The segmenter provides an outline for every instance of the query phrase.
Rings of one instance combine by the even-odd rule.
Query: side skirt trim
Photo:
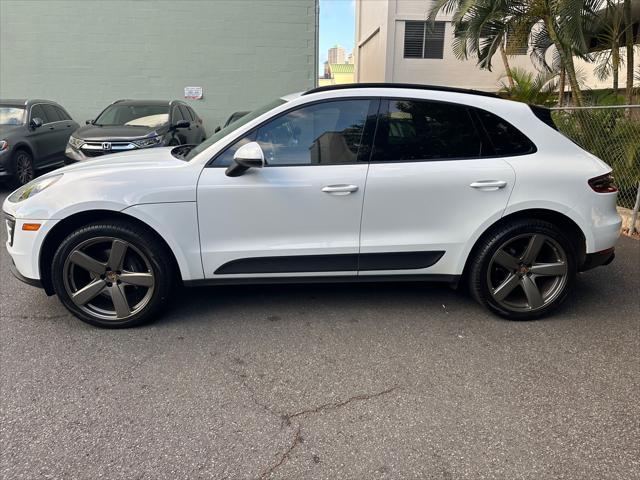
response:
[[[222,265],[213,274],[245,274],[268,273],[286,273],[356,271],[396,270],[410,270],[427,268],[438,262],[444,256],[445,251],[420,251],[416,252],[393,252],[354,254],[316,255],[282,256],[246,258],[233,260]]]
[[[445,283],[457,285],[460,279],[461,275],[431,274],[417,274],[411,275],[347,276],[329,276],[307,277],[268,277],[246,278],[229,278],[231,277],[196,280],[183,281],[186,287],[212,286],[219,285],[255,285],[278,284],[287,284],[291,285],[302,284],[335,283],[335,284],[346,283],[367,283],[390,282],[430,282]]]

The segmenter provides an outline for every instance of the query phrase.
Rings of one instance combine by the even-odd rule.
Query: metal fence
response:
[[[619,206],[634,210],[640,186],[640,105],[626,106],[564,107],[552,108],[552,115],[559,130],[583,148],[600,158],[612,167],[616,182],[619,189],[618,202]]]

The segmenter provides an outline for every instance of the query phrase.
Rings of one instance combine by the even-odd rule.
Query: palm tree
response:
[[[538,72],[537,74],[523,69],[515,68],[512,71],[512,77],[514,81],[514,87],[503,83],[499,93],[502,96],[509,99],[536,105],[552,105],[555,101],[556,80],[557,74],[553,72]]]
[[[574,55],[587,58],[587,44],[584,33],[586,24],[591,21],[596,11],[602,5],[604,0],[437,0],[430,14],[430,19],[434,19],[438,12],[453,13],[453,23],[455,32],[454,51],[459,58],[466,58],[470,55],[477,57],[479,67],[491,70],[492,57],[503,47],[508,32],[515,32],[516,38],[531,39],[533,49],[531,55],[534,61],[548,71],[555,71],[547,61],[549,50],[553,49],[552,57],[557,57],[559,63],[566,73],[566,78],[571,88],[575,104],[581,107],[584,103],[574,61]]]
[[[634,50],[633,27],[633,22],[631,12],[631,0],[624,0],[623,7],[623,12],[625,27],[626,62],[627,62],[626,88],[627,96],[627,103],[631,104],[633,100],[633,88],[634,66]]]
[[[599,51],[592,55],[592,59],[597,63],[594,73],[599,80],[605,80],[611,76],[613,77],[612,84],[614,95],[618,95],[619,85],[619,70],[623,63],[620,53],[620,44],[624,31],[624,22],[623,15],[617,0],[607,0],[607,7],[605,11],[601,23],[601,30],[596,37],[599,44],[603,45],[605,49]]]

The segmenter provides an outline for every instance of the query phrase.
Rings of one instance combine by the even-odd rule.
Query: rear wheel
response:
[[[505,225],[497,229],[482,240],[470,269],[470,290],[475,299],[495,313],[509,319],[522,320],[537,318],[551,313],[565,300],[574,283],[576,272],[576,257],[573,245],[558,227],[548,222],[539,220],[521,220],[509,225]]]
[[[62,243],[54,255],[52,277],[55,292],[69,311],[81,320],[96,326],[111,328],[131,327],[154,319],[169,298],[174,282],[173,266],[165,246],[152,235],[123,222],[108,224],[93,224],[71,233]]]
[[[13,159],[14,177],[14,184],[17,186],[21,186],[33,180],[35,176],[34,173],[33,160],[31,155],[25,150],[18,150],[15,154]]]

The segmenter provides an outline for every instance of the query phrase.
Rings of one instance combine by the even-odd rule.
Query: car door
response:
[[[191,114],[191,113],[186,105],[180,105],[181,112],[184,119],[190,122],[190,125],[188,129],[184,130],[186,137],[186,144],[195,144],[199,143],[202,136],[200,133],[200,128],[195,118]]]
[[[54,133],[50,136],[52,144],[52,154],[47,163],[47,165],[64,163],[64,153],[69,137],[73,131],[72,127],[72,123],[67,114],[58,107],[51,104],[41,104],[50,123],[46,126]]]
[[[203,266],[206,278],[222,278],[356,275],[359,246],[360,222],[368,163],[360,160],[368,158],[378,104],[368,99],[349,99],[309,104],[295,108],[264,123],[221,153],[200,175],[197,194],[200,236]],[[259,169],[253,167],[237,178],[226,176],[225,171],[237,149],[248,141],[257,141],[265,153],[266,167]]]
[[[29,122],[36,118],[40,118],[43,123],[40,127],[36,128],[29,127],[30,131],[29,136],[34,147],[34,167],[40,168],[50,164],[55,157],[57,149],[55,121],[57,121],[57,115],[53,118],[49,118],[47,113],[44,108],[45,104],[35,104],[30,107]]]
[[[499,218],[504,210],[515,181],[515,175],[508,162],[497,156],[488,136],[479,126],[479,119],[474,109],[459,104],[413,99],[389,99],[383,100],[367,182],[362,221],[360,275],[459,274],[462,268],[461,257],[470,238],[489,220]],[[388,260],[383,262],[385,252]]]

